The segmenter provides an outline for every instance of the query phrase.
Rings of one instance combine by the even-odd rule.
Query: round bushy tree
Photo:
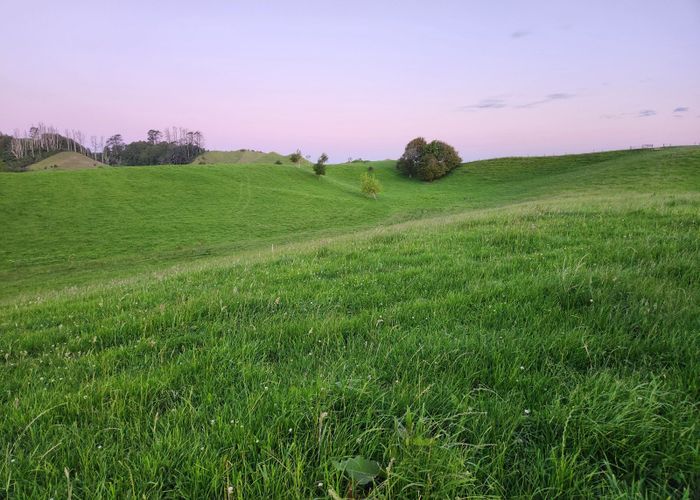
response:
[[[406,147],[404,153],[397,163],[397,169],[402,173],[410,177],[416,177],[421,180],[430,181],[441,178],[461,165],[462,160],[456,151],[453,147],[441,141],[435,140],[428,144],[424,138],[420,137],[409,142]]]
[[[423,151],[427,144],[426,140],[419,136],[408,143],[403,154],[396,164],[397,168],[401,173],[410,177],[416,177],[418,174],[418,166],[423,155]]]

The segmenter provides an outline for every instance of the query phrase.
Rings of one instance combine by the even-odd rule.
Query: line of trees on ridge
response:
[[[22,132],[17,128],[12,135],[0,134],[0,166],[6,170],[21,170],[34,163],[60,152],[74,152],[86,155],[97,161],[113,165],[137,165],[182,164],[190,163],[199,155],[205,152],[205,136],[199,131],[193,131],[180,127],[170,127],[162,130],[152,129],[147,132],[145,140],[126,143],[120,133],[107,138],[94,136],[88,137],[79,130],[67,129],[61,134],[56,128],[40,123]]]

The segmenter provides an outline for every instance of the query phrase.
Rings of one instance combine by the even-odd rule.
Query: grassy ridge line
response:
[[[223,497],[230,486],[237,498],[309,498],[346,490],[348,484],[332,463],[358,453],[392,470],[372,494],[375,498],[496,496],[521,497],[691,497],[700,473],[699,427],[700,365],[693,362],[700,353],[700,258],[697,195],[646,195],[601,199],[595,196],[559,200],[544,208],[535,203],[512,210],[488,211],[475,218],[441,217],[436,224],[413,222],[371,234],[234,265],[189,272],[87,296],[69,297],[0,310],[0,401],[6,410],[0,426],[0,442],[11,443],[0,461],[0,494],[10,497],[65,497],[69,486],[75,496]]]
[[[152,281],[159,282],[182,274],[203,272],[213,269],[255,264],[330,246],[337,248],[351,242],[364,242],[381,235],[391,235],[414,229],[430,231],[467,221],[487,221],[507,215],[514,217],[543,210],[554,210],[558,211],[574,209],[585,212],[605,209],[616,212],[642,205],[652,207],[678,203],[700,206],[700,193],[686,193],[678,195],[662,196],[651,194],[635,194],[614,198],[604,195],[592,195],[572,194],[533,201],[516,202],[502,206],[471,210],[380,225],[370,228],[337,235],[298,241],[237,252],[227,255],[209,257],[175,264],[164,268],[146,271],[122,278],[116,278],[59,289],[41,290],[34,292],[23,292],[14,296],[0,298],[0,307],[16,307],[72,297],[79,297],[132,286],[148,286]]]

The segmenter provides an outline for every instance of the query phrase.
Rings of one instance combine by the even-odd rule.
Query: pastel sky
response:
[[[407,140],[419,135],[451,142],[466,160],[509,155],[550,154],[630,147],[648,143],[694,144],[700,141],[700,0],[473,1],[353,0],[108,1],[4,0],[0,33],[0,130],[7,133],[41,122],[100,136],[122,133],[127,141],[143,138],[148,129],[175,125],[203,131],[209,149],[251,148],[289,153],[298,147],[314,157],[326,150],[336,162],[351,157],[378,159],[399,157]]]

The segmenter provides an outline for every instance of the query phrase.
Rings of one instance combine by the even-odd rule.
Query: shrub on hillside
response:
[[[289,155],[289,159],[298,166],[299,166],[300,163],[303,157],[301,152],[298,148],[295,152]]]
[[[398,161],[396,166],[401,173],[410,177],[415,177],[421,180],[430,181],[441,178],[461,165],[462,160],[454,148],[448,144],[441,141],[435,140],[429,143],[424,138],[420,137],[409,142],[406,147],[404,153]]]
[[[318,176],[325,175],[326,171],[326,163],[329,159],[326,153],[324,153],[318,158],[317,162],[313,166],[314,173]]]
[[[381,190],[381,185],[375,177],[369,173],[364,173],[361,178],[361,191],[366,195],[371,196],[376,200],[377,195]]]

